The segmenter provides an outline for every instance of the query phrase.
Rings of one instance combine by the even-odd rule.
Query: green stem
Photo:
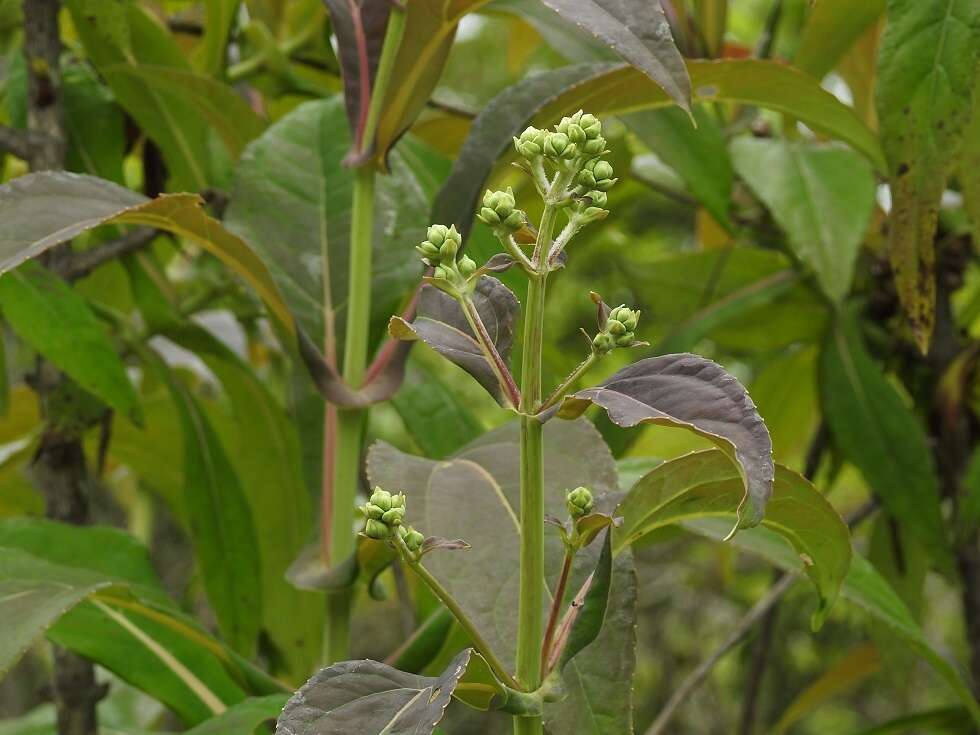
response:
[[[414,572],[443,604],[449,611],[473,643],[475,648],[487,662],[499,681],[511,688],[517,689],[518,685],[478,630],[450,593],[440,583],[421,563],[407,547],[396,531],[395,535],[395,543],[399,546],[402,557]]]
[[[531,413],[541,400],[541,362],[547,270],[547,260],[559,209],[554,193],[564,194],[567,178],[558,173],[549,192],[540,224],[534,251],[534,264],[538,273],[529,279],[526,304],[521,384],[520,499],[521,546],[520,568],[519,621],[516,658],[517,678],[526,691],[536,690],[541,684],[542,611],[544,600],[544,503],[543,443],[542,424]],[[514,717],[515,733],[519,735],[540,735],[543,731],[541,717]]]
[[[572,372],[552,393],[541,405],[535,413],[541,413],[547,410],[559,402],[564,396],[570,387],[584,374],[590,369],[597,359],[597,354],[592,351]]]

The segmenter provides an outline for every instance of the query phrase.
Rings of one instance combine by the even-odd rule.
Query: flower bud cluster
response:
[[[402,523],[406,510],[406,499],[404,493],[391,493],[376,486],[368,502],[359,508],[366,518],[364,534],[370,538],[381,540],[391,540],[396,532],[410,551],[416,552],[423,546],[424,536],[413,528]]]
[[[576,520],[592,512],[594,505],[592,493],[586,487],[578,487],[573,490],[569,491],[566,496],[566,505],[572,519]]]
[[[597,353],[604,354],[617,347],[628,347],[634,344],[635,338],[634,332],[641,312],[622,305],[612,310],[608,315],[604,329],[593,340],[593,346]]]
[[[482,206],[477,216],[483,222],[492,228],[515,232],[523,227],[526,222],[526,215],[523,211],[516,208],[516,202],[512,188],[508,187],[507,191],[493,191],[487,190],[483,198]]]
[[[600,156],[605,150],[606,140],[601,136],[602,129],[601,122],[593,115],[578,111],[574,115],[562,118],[553,131],[541,130],[532,126],[525,129],[520,136],[514,139],[515,150],[531,163],[543,157],[556,162]]]
[[[428,227],[426,240],[419,244],[416,249],[420,254],[424,263],[436,269],[433,276],[438,279],[443,279],[452,282],[460,279],[464,281],[468,278],[478,269],[474,260],[465,255],[459,256],[459,251],[463,240],[454,225],[448,227],[438,224]]]

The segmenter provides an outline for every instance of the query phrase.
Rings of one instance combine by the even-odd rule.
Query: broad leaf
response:
[[[239,478],[210,422],[187,387],[156,355],[144,351],[141,356],[167,388],[177,409],[184,441],[184,477],[183,502],[209,602],[214,610],[223,635],[236,650],[247,656],[254,652],[260,625],[262,598],[259,558],[254,521]]]
[[[837,445],[847,458],[859,468],[870,486],[892,516],[921,543],[935,562],[949,567],[950,554],[941,512],[939,493],[932,458],[921,423],[866,351],[853,320],[842,320],[829,332],[822,351],[820,366],[821,395],[824,413]]]
[[[288,701],[277,724],[276,735],[346,735],[357,732],[397,735],[430,735],[441,719],[457,684],[466,671],[472,651],[467,649],[458,655],[440,677],[426,677],[402,672],[375,661],[350,661],[336,664],[317,673]]]
[[[338,54],[344,85],[345,104],[355,152],[363,151],[364,144],[363,137],[373,90],[373,86],[391,7],[389,0],[323,0],[329,11],[332,28],[337,40]]]
[[[453,222],[462,230],[469,229],[477,197],[499,158],[512,147],[512,138],[530,123],[541,126],[553,125],[561,116],[586,106],[594,115],[615,114],[671,106],[671,100],[656,84],[635,68],[612,64],[582,64],[536,75],[506,90],[489,103],[477,118],[453,168],[436,201],[434,211],[441,222]],[[692,102],[734,102],[766,108],[792,115],[816,131],[844,141],[867,157],[880,170],[884,170],[885,162],[876,136],[853,111],[820,87],[814,79],[786,65],[764,60],[725,60],[721,61],[689,61],[688,66],[693,88]]]
[[[969,126],[964,135],[964,146],[958,170],[958,175],[963,195],[963,206],[971,222],[974,242],[980,242],[980,76],[978,78],[973,95],[973,106]]]
[[[518,621],[513,614],[501,615],[500,610],[517,610],[519,566],[519,432],[515,422],[483,435],[447,461],[439,462],[404,454],[386,444],[376,444],[368,454],[368,473],[371,484],[407,492],[408,502],[407,520],[427,534],[465,539],[472,548],[452,554],[427,555],[425,565],[459,602],[503,663],[511,668]],[[569,695],[562,703],[545,707],[545,717],[555,732],[577,732],[581,723],[589,723],[587,733],[598,735],[627,733],[632,721],[630,684],[634,666],[635,586],[631,554],[622,554],[615,559],[606,622],[594,643],[564,669],[564,682]],[[582,484],[592,489],[600,507],[610,508],[609,494],[616,491],[615,465],[597,430],[587,421],[553,422],[544,427],[545,511],[556,516],[565,516],[565,491]],[[595,567],[599,551],[595,543],[580,553],[569,587],[577,591]],[[558,533],[546,533],[546,569],[552,590],[564,555]]]
[[[81,386],[121,413],[139,422],[140,411],[136,392],[126,373],[125,367],[105,330],[82,298],[54,274],[35,263],[29,263],[0,277],[0,309],[13,330],[24,340]]]
[[[0,214],[4,227],[0,240],[0,274],[56,245],[102,224],[130,224],[154,227],[188,240],[216,256],[252,286],[278,321],[289,331],[294,327],[292,317],[265,265],[243,240],[233,235],[202,209],[203,202],[197,195],[185,194],[164,195],[152,200],[108,181],[89,176],[57,172],[41,172],[20,177],[0,187]]]
[[[744,482],[745,495],[738,507],[736,529],[754,526],[762,521],[767,502],[772,492],[774,472],[771,440],[767,429],[746,391],[736,379],[715,363],[699,356],[684,353],[644,359],[620,370],[598,387],[585,389],[564,398],[556,414],[561,418],[577,418],[591,405],[601,406],[617,426],[632,427],[641,424],[658,424],[688,429],[707,438],[719,446],[737,465]]]
[[[870,166],[854,152],[845,148],[742,137],[732,143],[732,157],[737,172],[768,208],[776,221],[787,234],[791,248],[803,263],[812,269],[822,289],[833,301],[840,303],[849,290],[859,249],[869,225],[875,202],[876,182]]]
[[[189,730],[185,731],[184,735],[227,735],[231,733],[238,735],[252,735],[260,725],[275,720],[288,700],[287,695],[275,694],[259,698],[251,698],[235,704],[219,715],[208,720]]]
[[[914,339],[923,353],[929,349],[935,318],[935,238],[939,207],[948,174],[956,161],[960,142],[971,111],[971,97],[977,77],[977,60],[980,53],[980,6],[973,0],[888,0],[887,25],[881,44],[876,92],[882,144],[888,158],[892,203],[888,233],[888,249],[898,294]]]
[[[392,317],[389,326],[389,333],[397,339],[410,341],[419,339],[470,374],[504,407],[513,406],[508,393],[498,378],[494,365],[485,354],[472,331],[458,302],[433,286],[427,284],[421,289],[416,318],[410,323],[399,317]],[[515,295],[504,285],[492,277],[486,276],[481,278],[472,297],[473,301],[491,340],[505,364],[509,362],[515,326],[520,306]]]
[[[853,554],[847,575],[841,587],[841,597],[864,610],[876,624],[884,625],[930,665],[946,682],[969,711],[974,723],[980,727],[980,707],[957,667],[949,661],[946,655],[934,647],[902,601],[868,561],[858,554]],[[773,531],[764,527],[749,530],[738,535],[733,541],[735,546],[760,556],[788,571],[799,572],[802,566],[798,555]],[[724,536],[728,524],[718,519],[703,519],[685,522],[684,526],[693,532],[716,539]]]
[[[679,175],[692,195],[700,201],[719,224],[729,230],[733,227],[729,219],[729,209],[733,179],[732,165],[726,145],[724,133],[716,118],[702,104],[692,110],[699,127],[693,128],[690,120],[682,111],[675,109],[652,110],[631,113],[621,118],[639,139]]]
[[[673,101],[686,110],[690,109],[691,83],[684,65],[684,61],[674,43],[669,24],[659,3],[652,3],[641,0],[542,0],[546,5],[594,36],[659,85]]]
[[[614,550],[618,551],[666,525],[682,522],[698,517],[733,517],[742,493],[740,477],[731,462],[718,450],[708,450],[694,453],[663,463],[639,480],[615,511],[624,518],[623,525],[614,530]],[[849,534],[845,525],[829,502],[803,476],[777,465],[773,495],[767,507],[763,525],[781,536],[797,553],[818,593],[819,605],[813,620],[815,628],[820,626],[837,598],[841,583],[849,568],[851,553]]]
[[[820,79],[832,70],[848,50],[885,11],[886,0],[865,0],[857,4],[849,0],[822,0],[812,6],[805,22],[793,61],[796,67]]]
[[[268,129],[264,135],[248,146],[235,172],[231,201],[225,216],[227,227],[253,245],[270,271],[300,325],[324,354],[339,364],[347,302],[351,205],[354,175],[340,163],[351,142],[345,131],[343,106],[339,97],[303,104]],[[412,246],[423,238],[428,221],[425,193],[401,155],[391,156],[392,175],[381,178],[377,184],[373,256],[372,334],[382,335],[384,324],[416,282],[421,268],[412,256]]]

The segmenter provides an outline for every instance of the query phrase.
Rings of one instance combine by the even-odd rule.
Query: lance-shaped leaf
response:
[[[918,0],[888,0],[887,23],[879,57],[876,97],[883,146],[888,157],[892,203],[888,233],[888,250],[897,290],[909,327],[922,353],[928,350],[935,320],[935,238],[940,203],[950,169],[955,164],[965,127],[969,119],[980,50],[980,6],[973,0],[950,0],[946,2],[922,2]]]
[[[622,526],[613,530],[613,551],[618,551],[664,526],[698,518],[713,517],[729,519],[735,514],[743,492],[741,479],[734,465],[719,450],[708,450],[690,454],[661,464],[640,479],[615,511],[624,518]],[[848,530],[834,508],[804,477],[781,466],[776,466],[773,494],[762,524],[781,536],[796,552],[818,593],[819,605],[813,621],[816,628],[822,623],[837,597],[841,583],[849,568],[851,548]]]
[[[545,4],[576,25],[594,36],[659,85],[673,101],[686,110],[690,110],[691,84],[684,62],[673,40],[669,24],[660,3],[641,0],[543,0]]]
[[[7,322],[20,337],[81,386],[118,411],[139,421],[140,413],[137,395],[126,373],[124,365],[108,335],[83,298],[52,273],[36,263],[27,263],[22,267],[0,277],[0,308]]]
[[[794,66],[820,79],[830,72],[861,36],[885,11],[886,0],[866,0],[860,3],[854,3],[849,0],[823,0],[810,8],[793,61]]]
[[[614,114],[672,106],[671,98],[647,76],[632,67],[608,63],[588,63],[535,75],[505,90],[486,106],[476,120],[433,207],[439,221],[454,222],[461,231],[466,231],[472,220],[477,197],[499,158],[512,147],[512,140],[526,125],[551,126],[562,116],[586,106],[592,114]],[[693,90],[692,102],[735,102],[787,113],[817,131],[843,141],[863,154],[881,171],[887,167],[877,137],[855,112],[822,88],[815,79],[784,64],[762,60],[688,61]]]
[[[582,390],[564,399],[557,412],[560,418],[577,418],[592,404],[602,407],[614,423],[625,428],[647,423],[681,427],[695,432],[714,442],[736,462],[745,484],[745,495],[738,509],[738,520],[734,530],[754,526],[761,522],[772,490],[774,471],[771,440],[765,424],[744,387],[732,376],[714,362],[692,354],[683,353],[644,359],[617,372],[600,386]]]
[[[274,721],[281,711],[287,700],[287,696],[282,694],[274,694],[263,697],[249,698],[230,707],[220,715],[216,716],[185,732],[184,735],[227,735],[232,732],[246,735],[256,732],[258,727],[264,723]]]
[[[515,323],[519,312],[519,303],[515,295],[497,279],[487,276],[479,280],[472,299],[489,339],[496,351],[496,355],[488,354],[472,330],[458,301],[428,283],[421,290],[416,318],[410,323],[399,317],[393,317],[389,324],[389,332],[393,337],[403,340],[421,340],[470,374],[503,406],[514,406],[513,391],[505,380],[510,375],[509,358],[513,340]],[[501,374],[505,379],[502,384]]]
[[[116,184],[96,177],[60,172],[40,172],[20,177],[0,187],[0,219],[5,223],[0,238],[0,273],[5,272],[55,246],[103,224],[128,224],[154,227],[188,240],[214,255],[251,285],[265,302],[273,316],[288,330],[293,330],[293,319],[265,265],[243,240],[233,235],[218,221],[207,215],[200,197],[194,194],[172,194],[150,199]]]
[[[354,147],[351,152],[363,151],[363,140],[373,89],[374,78],[376,73],[392,3],[388,0],[324,0],[329,12],[334,34],[337,38],[338,54],[344,86],[345,104]]]
[[[276,735],[349,735],[356,732],[413,735],[430,735],[441,720],[455,688],[466,671],[472,651],[468,648],[459,654],[439,677],[428,677],[402,672],[380,663],[368,660],[342,662],[322,670],[312,677],[287,703],[278,721]]]

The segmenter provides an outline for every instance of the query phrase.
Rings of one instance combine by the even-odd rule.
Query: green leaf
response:
[[[855,3],[848,0],[822,0],[812,6],[805,22],[793,61],[795,66],[818,79],[822,78],[833,69],[844,55],[864,33],[885,11],[886,0],[866,0],[860,3]]]
[[[980,725],[980,707],[958,668],[947,659],[946,655],[932,645],[902,601],[868,561],[858,554],[852,554],[850,568],[841,587],[841,597],[862,609],[878,624],[883,625],[897,636],[940,675],[966,707],[975,724]],[[762,557],[785,570],[798,573],[801,569],[800,557],[773,531],[763,526],[740,533],[732,542],[737,547]],[[717,539],[722,538],[727,530],[726,522],[716,519],[704,519],[684,523],[685,528],[701,535]]]
[[[196,65],[205,73],[213,77],[220,77],[225,69],[228,41],[240,4],[240,0],[213,0],[204,4],[206,16],[203,41],[196,51],[195,56]]]
[[[968,711],[959,707],[944,707],[900,717],[862,732],[858,735],[907,735],[924,732],[921,728],[929,728],[928,732],[937,735],[968,735],[975,730]]]
[[[442,717],[454,690],[467,668],[472,652],[467,648],[457,656],[439,677],[426,677],[402,672],[380,663],[370,660],[341,662],[322,670],[309,680],[286,705],[279,719],[276,732],[280,735],[348,735],[353,732],[376,733],[412,733],[416,735],[430,735]]]
[[[83,65],[70,65],[63,70],[64,82],[65,125],[68,137],[68,146],[66,166],[69,170],[90,174],[121,183],[123,179],[123,164],[125,149],[125,120],[122,112],[106,87],[99,82],[90,67]]]
[[[963,149],[958,170],[958,174],[963,196],[963,206],[971,222],[974,242],[980,242],[980,78],[978,78],[973,95],[973,105],[970,123],[963,137]]]
[[[103,224],[128,224],[155,227],[190,241],[217,257],[252,286],[284,328],[293,330],[292,317],[265,265],[243,240],[233,235],[204,211],[200,197],[190,194],[163,195],[152,200],[108,181],[89,176],[58,172],[41,172],[20,177],[0,187],[0,218],[5,223],[0,239],[0,274],[60,243]]]
[[[411,324],[398,316],[390,318],[389,333],[397,339],[405,341],[421,340],[441,355],[467,372],[504,407],[514,407],[510,395],[498,377],[498,369],[486,355],[470,326],[458,301],[430,284],[425,284],[420,291],[417,314]],[[477,283],[472,299],[493,344],[508,370],[510,354],[520,305],[515,295],[497,279],[485,275]]]
[[[218,379],[228,396],[231,408],[233,433],[222,442],[228,456],[233,462],[255,524],[255,537],[261,572],[261,625],[276,655],[274,670],[281,671],[293,680],[301,680],[318,663],[324,606],[322,597],[298,590],[286,581],[285,573],[300,550],[313,522],[314,514],[301,470],[300,446],[295,427],[262,380],[231,350],[205,330],[190,325],[166,330],[165,336],[201,358]]]
[[[733,517],[742,494],[741,480],[736,469],[723,453],[715,450],[694,453],[663,463],[639,480],[615,511],[624,519],[623,525],[613,530],[614,548],[617,552],[663,526],[703,517]],[[849,568],[851,553],[849,533],[841,518],[829,503],[804,477],[777,465],[773,493],[762,524],[785,539],[805,562],[805,570],[815,587],[820,601],[813,620],[815,629],[822,624],[837,597],[841,583]]]
[[[512,667],[517,621],[514,615],[499,615],[500,610],[516,610],[518,594],[519,546],[517,514],[519,507],[519,434],[516,422],[487,433],[448,460],[439,462],[405,454],[384,443],[374,444],[367,459],[370,484],[405,491],[408,497],[407,521],[431,535],[465,539],[472,548],[453,554],[434,554],[426,557],[426,568],[449,590],[504,664]],[[569,695],[562,703],[545,706],[545,717],[552,732],[577,732],[584,722],[590,735],[617,735],[628,732],[632,722],[632,680],[634,664],[636,590],[631,554],[622,554],[615,560],[606,624],[593,644],[565,668],[564,679]],[[565,516],[565,491],[582,484],[591,488],[600,508],[609,509],[617,484],[614,461],[591,422],[551,422],[544,427],[545,510],[555,516]],[[600,550],[596,543],[579,553],[569,588],[580,589],[586,576],[595,568]],[[551,532],[545,539],[549,587],[553,590],[564,554],[561,538]],[[459,487],[468,488],[464,504],[459,500]]]
[[[921,543],[935,562],[947,568],[951,565],[950,553],[942,518],[936,476],[926,437],[920,422],[866,351],[855,323],[849,319],[842,319],[828,334],[822,352],[820,366],[821,397],[825,416],[837,445],[847,458],[859,468],[876,495],[892,516]]]
[[[542,0],[546,5],[577,26],[594,36],[662,88],[667,95],[683,109],[690,110],[691,84],[681,56],[673,40],[669,24],[660,5],[639,0]]]
[[[79,36],[89,58],[108,83],[120,104],[161,149],[175,187],[189,191],[201,191],[210,184],[208,137],[209,123],[187,99],[165,97],[143,81],[119,72],[126,67],[134,67],[144,64],[190,71],[189,62],[170,34],[137,3],[125,2],[125,8],[93,13],[91,0],[70,0],[67,4]],[[120,32],[121,23],[125,23],[128,42],[124,44]]]
[[[702,203],[715,220],[729,231],[734,229],[728,218],[733,178],[732,164],[727,148],[724,132],[715,118],[702,104],[692,110],[698,127],[694,129],[688,116],[678,109],[649,110],[627,114],[621,119],[637,136],[640,140],[679,175],[692,195]]]
[[[977,60],[980,53],[980,6],[973,0],[888,0],[888,20],[880,49],[876,95],[882,142],[887,158],[891,184],[892,206],[888,231],[888,250],[898,294],[914,339],[923,353],[929,348],[935,319],[935,238],[939,206],[949,172],[957,160],[962,136],[970,117],[972,93],[977,79]]]
[[[259,631],[262,606],[261,574],[254,521],[240,480],[213,427],[188,389],[157,356],[144,350],[140,357],[167,387],[177,408],[184,440],[184,483],[183,502],[209,602],[214,610],[222,633],[234,649],[248,657],[254,652]]]
[[[488,104],[477,118],[453,168],[436,201],[434,210],[441,221],[454,222],[462,230],[469,229],[477,197],[499,158],[511,148],[513,138],[528,124],[550,126],[562,116],[585,106],[594,114],[616,114],[670,106],[672,101],[656,84],[635,68],[612,64],[582,64],[536,75],[507,89]],[[865,155],[880,170],[887,168],[877,137],[854,112],[821,87],[813,78],[783,64],[764,60],[744,59],[715,61],[689,61],[688,66],[693,88],[692,102],[733,102],[765,108],[792,115],[816,131],[841,140]]]
[[[265,134],[248,146],[235,172],[231,201],[224,219],[229,229],[254,245],[304,330],[329,357],[333,354],[340,365],[348,286],[348,250],[354,173],[341,163],[351,141],[345,131],[343,106],[339,97],[304,103],[268,129]],[[396,152],[390,157],[392,176],[381,177],[377,183],[373,262],[372,334],[380,337],[388,318],[418,280],[421,266],[409,255],[428,225],[426,197],[404,158]]]
[[[703,436],[719,446],[737,467],[744,480],[744,499],[738,504],[735,530],[756,525],[761,522],[773,485],[772,445],[768,430],[743,386],[716,363],[696,355],[682,353],[641,360],[620,370],[597,387],[584,389],[564,398],[557,412],[560,418],[578,418],[593,404],[603,408],[613,423],[624,428],[645,424],[655,424],[683,428]]]
[[[0,306],[7,321],[17,334],[82,387],[116,410],[138,422],[141,418],[137,395],[126,373],[125,367],[104,329],[83,299],[54,274],[35,263],[29,263],[0,277]]]
[[[875,202],[876,183],[870,166],[852,151],[839,147],[741,137],[732,143],[732,157],[737,172],[767,207],[780,227],[786,232],[790,246],[797,257],[813,271],[823,291],[836,303],[840,303],[849,290],[859,249],[869,225]]]
[[[602,628],[609,599],[613,563],[612,558],[612,533],[607,531],[597,565],[568,611],[568,624],[563,620],[555,639],[555,651],[560,653],[559,667],[563,669],[573,658],[597,638]]]
[[[263,697],[247,699],[232,706],[221,714],[185,731],[184,735],[227,735],[231,733],[238,735],[253,735],[261,724],[275,720],[288,700],[287,696],[282,693]]]

